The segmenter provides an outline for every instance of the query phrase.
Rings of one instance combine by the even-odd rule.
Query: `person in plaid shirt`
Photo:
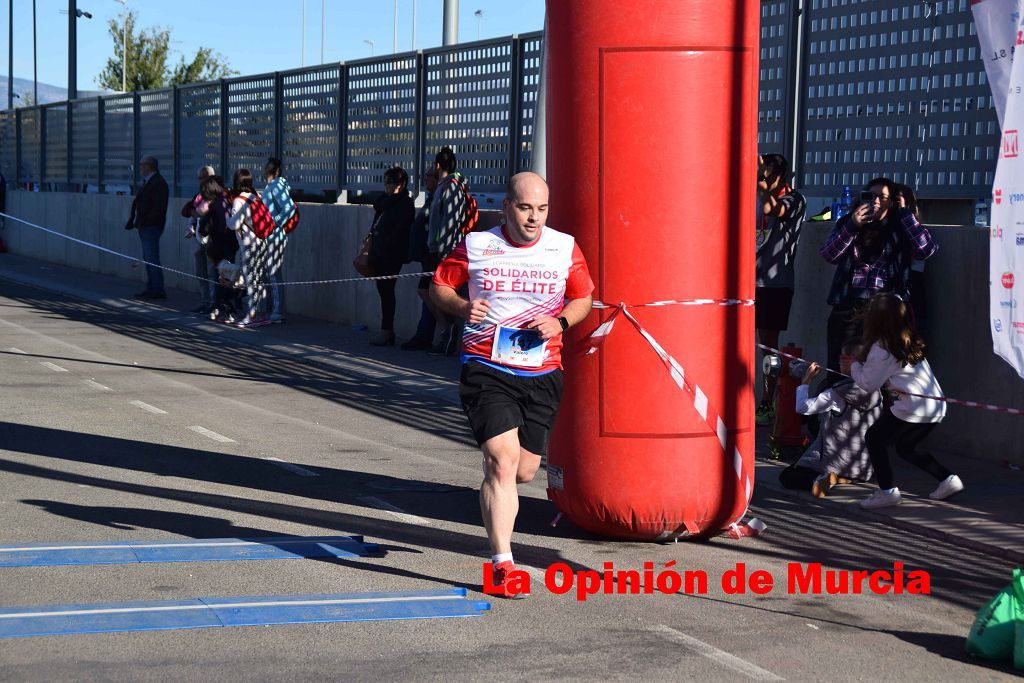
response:
[[[863,332],[860,314],[870,297],[880,292],[892,292],[909,303],[911,261],[928,259],[937,251],[938,247],[931,235],[910,210],[895,203],[894,183],[886,178],[876,178],[868,183],[861,201],[852,212],[838,221],[819,251],[826,261],[837,266],[827,301],[832,307],[827,326],[828,368],[838,369],[842,343],[847,339],[861,336]]]

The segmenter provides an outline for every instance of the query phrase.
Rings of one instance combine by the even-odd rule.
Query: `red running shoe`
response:
[[[524,599],[530,595],[529,589],[523,590],[518,581],[514,578],[510,585],[509,579],[511,574],[516,571],[515,564],[511,561],[505,561],[493,566],[493,585],[499,592],[492,593],[509,599]]]

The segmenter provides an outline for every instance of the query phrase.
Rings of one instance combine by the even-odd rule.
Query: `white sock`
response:
[[[513,556],[511,552],[507,553],[500,553],[492,556],[491,560],[493,565],[496,566],[501,563],[507,561],[513,561]]]

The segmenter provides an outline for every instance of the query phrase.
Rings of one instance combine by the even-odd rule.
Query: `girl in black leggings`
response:
[[[874,391],[886,386],[896,394],[894,403],[867,432],[865,441],[880,489],[859,504],[867,509],[897,505],[901,502],[901,494],[895,484],[888,451],[892,446],[901,457],[926,471],[941,482],[929,497],[935,500],[942,500],[962,490],[964,486],[958,476],[945,469],[930,453],[917,451],[917,447],[946,415],[942,391],[924,355],[924,343],[912,326],[907,305],[895,294],[883,293],[872,297],[865,310],[863,343],[867,353],[864,361],[851,363],[851,375],[858,386],[866,391]]]

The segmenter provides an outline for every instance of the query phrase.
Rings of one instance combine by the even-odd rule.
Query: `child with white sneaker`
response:
[[[896,394],[893,404],[867,432],[865,442],[880,489],[859,503],[863,508],[877,508],[898,505],[901,501],[901,495],[894,481],[888,451],[892,445],[899,456],[924,470],[941,482],[928,496],[935,500],[942,500],[962,490],[964,486],[958,476],[945,469],[930,453],[917,452],[917,446],[945,416],[945,402],[920,396],[943,397],[943,393],[924,355],[925,344],[911,324],[906,304],[892,293],[880,293],[871,299],[864,311],[864,348],[868,350],[866,359],[851,364],[851,375],[858,387],[866,391],[875,391],[885,386]]]

